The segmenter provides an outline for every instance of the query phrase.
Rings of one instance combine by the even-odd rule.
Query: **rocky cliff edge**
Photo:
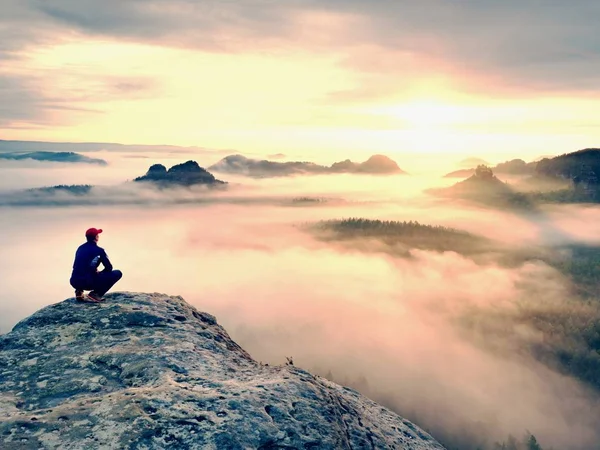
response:
[[[408,421],[352,390],[335,384],[293,366],[267,366],[254,361],[246,351],[236,344],[210,314],[198,311],[181,298],[159,294],[112,293],[104,304],[80,304],[71,299],[46,307],[16,325],[10,333],[0,336],[0,449],[157,449],[161,448],[208,449],[443,449],[429,435]]]

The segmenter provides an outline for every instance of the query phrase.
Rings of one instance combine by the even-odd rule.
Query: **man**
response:
[[[105,251],[97,245],[102,229],[90,228],[85,233],[87,241],[78,248],[76,252],[70,283],[75,289],[76,300],[97,303],[104,301],[103,295],[119,281],[122,276],[122,272],[114,269]],[[84,290],[92,291],[84,298]],[[101,263],[105,268],[99,272],[98,268]]]

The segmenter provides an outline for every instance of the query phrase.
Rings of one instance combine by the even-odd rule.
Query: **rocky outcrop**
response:
[[[146,177],[152,179],[163,179],[167,177],[168,173],[167,169],[164,165],[160,164],[153,164],[148,170],[145,176]]]
[[[146,182],[151,183],[159,187],[180,186],[185,186],[187,187],[195,185],[222,186],[227,183],[217,179],[209,172],[205,169],[199,166],[197,162],[191,160],[184,163],[173,166],[168,170],[161,164],[156,164],[152,165],[144,176],[139,177],[134,180],[136,182]]]
[[[446,194],[452,196],[464,197],[485,198],[491,196],[501,196],[512,193],[509,187],[495,176],[492,169],[483,165],[479,165],[474,171],[473,175],[465,180],[459,182],[448,188],[435,189],[431,189],[430,192],[435,192],[439,194]]]
[[[472,176],[449,187],[429,189],[425,192],[441,197],[453,198],[471,201],[487,205],[493,207],[527,210],[533,208],[533,204],[530,198],[525,194],[515,191],[507,184],[503,182],[495,176],[493,170],[486,166],[481,165],[476,168]]]
[[[442,449],[441,445],[416,426],[354,391],[335,384],[293,366],[266,366],[258,363],[232,339],[210,314],[197,311],[181,298],[157,294],[113,293],[104,304],[80,304],[70,299],[43,309],[16,325],[12,332],[0,337],[0,449],[98,449],[102,448],[145,449],[173,448],[192,449]]]

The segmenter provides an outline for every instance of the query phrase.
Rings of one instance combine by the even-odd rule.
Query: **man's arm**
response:
[[[113,267],[105,251],[103,250],[102,250],[100,263],[101,262],[102,263],[104,267],[103,272],[109,272],[113,270]]]

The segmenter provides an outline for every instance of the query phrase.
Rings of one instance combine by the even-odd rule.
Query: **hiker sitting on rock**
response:
[[[120,280],[122,276],[122,272],[114,269],[105,251],[97,245],[102,229],[91,228],[86,231],[86,235],[87,242],[81,245],[76,252],[70,283],[75,289],[76,299],[79,301],[85,301],[97,303],[105,300],[101,297]],[[100,262],[105,267],[100,273],[98,269]],[[87,296],[83,296],[86,289],[91,291]]]

